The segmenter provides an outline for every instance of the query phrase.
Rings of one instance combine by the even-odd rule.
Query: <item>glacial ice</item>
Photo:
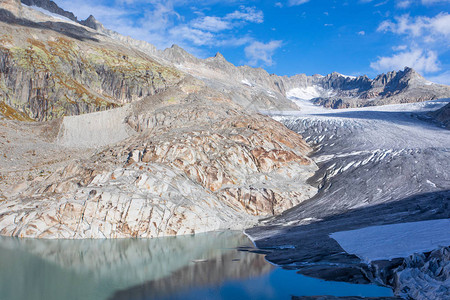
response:
[[[415,253],[427,252],[440,247],[450,245],[450,219],[440,219],[438,220],[433,220],[405,223],[376,226],[372,226],[354,230],[337,232],[331,234],[330,236],[337,241],[342,248],[348,253],[356,255],[366,262],[381,260],[389,260],[394,258],[407,257]]]

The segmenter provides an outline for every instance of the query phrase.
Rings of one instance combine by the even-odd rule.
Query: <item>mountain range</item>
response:
[[[244,230],[271,262],[298,270],[302,274],[330,280],[384,284],[394,288],[396,295],[417,299],[441,298],[448,294],[448,274],[439,270],[449,269],[448,248],[432,249],[434,254],[418,254],[402,260],[384,260],[367,263],[344,250],[330,234],[368,227],[449,218],[450,168],[449,109],[450,87],[429,82],[411,68],[379,75],[372,80],[366,76],[353,77],[334,72],[325,76],[301,74],[289,77],[266,73],[265,69],[233,65],[220,53],[205,59],[195,57],[177,45],[161,51],[148,42],[133,39],[106,28],[92,16],[83,21],[48,0],[0,0],[0,235],[52,239],[155,237],[192,234],[225,229]],[[405,232],[403,236],[414,236],[414,232]],[[391,244],[403,245],[400,239]],[[424,292],[423,285],[431,287]]]
[[[74,115],[111,108],[142,99],[178,82],[183,76],[180,72],[191,75],[201,80],[209,87],[221,91],[236,103],[252,111],[277,110],[298,110],[295,100],[312,100],[315,104],[333,108],[343,108],[423,101],[450,97],[450,87],[429,82],[411,68],[379,75],[374,80],[364,76],[355,77],[343,75],[335,72],[325,76],[319,75],[308,76],[301,74],[290,77],[269,74],[263,69],[244,66],[237,67],[230,63],[218,52],[214,57],[203,59],[197,58],[176,45],[162,51],[147,42],[135,40],[107,29],[92,16],[80,21],[70,12],[65,11],[50,0],[32,0],[16,1],[3,1],[2,19],[11,24],[27,23],[31,27],[47,27],[66,36],[78,38],[76,44],[58,37],[56,41],[45,42],[49,37],[31,37],[18,32],[14,35],[3,35],[2,46],[3,103],[11,109],[18,110],[15,115],[25,114],[29,118],[37,120],[48,120],[66,115]],[[40,80],[30,81],[29,67],[39,71]],[[111,68],[112,59],[104,57],[110,54],[115,55],[118,64]],[[45,100],[45,107],[36,104],[40,98]],[[51,81],[44,81],[49,74],[56,74]],[[52,54],[58,54],[57,64],[52,61]],[[19,49],[29,47],[28,53],[21,53]],[[134,73],[129,76],[119,78],[125,72]],[[4,27],[2,32],[9,32],[10,28]],[[24,76],[24,80],[17,80],[17,76]],[[40,8],[38,12],[27,7]]]

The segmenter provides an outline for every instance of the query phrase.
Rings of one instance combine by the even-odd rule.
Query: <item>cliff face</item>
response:
[[[394,71],[379,75],[373,80],[365,76],[361,76],[356,78],[348,77],[335,73],[325,76],[312,85],[322,90],[312,99],[315,104],[322,105],[326,107],[337,108],[372,106],[391,104],[419,102],[449,97],[450,95],[450,87],[429,82],[419,74],[410,68],[406,67],[403,71]]]
[[[172,68],[163,66],[141,53],[119,48],[110,44],[102,44],[91,41],[81,41],[62,35],[54,34],[51,30],[43,34],[32,28],[28,28],[13,35],[4,33],[0,37],[0,98],[2,102],[16,110],[21,111],[34,120],[48,120],[66,115],[77,115],[85,113],[113,108],[130,102],[139,100],[163,90],[174,85],[184,77],[180,72]],[[13,27],[8,24],[0,23],[3,32],[14,32]]]

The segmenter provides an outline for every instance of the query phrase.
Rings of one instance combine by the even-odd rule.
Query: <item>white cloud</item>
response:
[[[356,34],[363,36],[365,35],[365,31],[360,31]]]
[[[246,44],[248,44],[254,41],[254,39],[250,37],[246,37],[237,38],[233,37],[225,39],[224,39],[217,41],[215,45],[218,46],[237,47],[242,46]]]
[[[370,65],[374,70],[383,71],[394,68],[403,68],[405,65],[411,67],[421,72],[426,73],[435,72],[440,70],[440,63],[438,57],[438,53],[446,52],[450,47],[448,41],[450,38],[450,14],[444,12],[432,17],[419,16],[417,17],[412,17],[407,14],[395,17],[394,20],[388,20],[381,23],[376,31],[381,32],[390,32],[395,34],[403,44],[392,48],[394,51],[399,52],[390,56],[379,57],[377,61],[371,63]],[[408,48],[413,50],[407,51]]]
[[[422,4],[427,5],[432,5],[438,3],[450,3],[450,0],[421,0]]]
[[[264,15],[262,11],[254,7],[239,6],[233,11],[222,16],[207,15],[208,10],[200,10],[196,17],[189,19],[178,13],[180,7],[194,4],[201,7],[208,7],[208,5],[225,1],[221,0],[188,1],[184,0],[117,0],[108,6],[105,1],[93,2],[89,0],[59,0],[58,4],[65,9],[73,12],[81,19],[86,19],[91,13],[107,28],[132,37],[149,42],[161,49],[169,47],[173,44],[177,44],[194,54],[204,56],[205,47],[239,47],[251,44],[256,41],[244,31],[236,33],[230,30],[237,27],[243,27],[250,23],[260,24],[264,22]],[[229,4],[236,4],[243,1],[233,0],[224,0]]]
[[[395,54],[389,57],[378,57],[378,60],[370,64],[371,68],[383,72],[393,70],[397,70],[402,69],[407,66],[412,68],[419,72],[427,73],[432,72],[440,71],[438,58],[436,52],[430,50],[425,52],[421,49],[413,49],[415,50],[400,52],[402,53]]]
[[[397,1],[396,6],[400,8],[409,8],[407,7],[411,6],[412,2],[411,0],[399,0],[401,1]]]
[[[270,66],[274,64],[272,58],[276,49],[282,46],[282,41],[278,40],[274,40],[267,43],[263,43],[258,41],[253,42],[244,49],[247,59],[249,59],[248,64],[252,66],[258,66],[260,61],[262,65]]]
[[[393,50],[396,51],[402,51],[407,49],[407,45],[400,45],[392,47]]]
[[[254,23],[262,23],[264,18],[263,12],[252,7],[249,7],[241,6],[240,9],[228,14],[224,17],[224,19],[229,20],[239,20],[246,21]]]
[[[288,3],[289,6],[295,6],[303,4],[309,2],[309,0],[289,0]]]
[[[441,13],[433,17],[425,17],[421,16],[413,18],[408,15],[403,15],[395,18],[394,22],[389,20],[381,23],[378,28],[377,31],[387,32],[389,31],[398,34],[402,34],[409,35],[413,37],[419,37],[425,35],[431,35],[437,37],[441,37],[450,38],[450,14],[446,13]]]
[[[222,20],[221,18],[213,16],[206,16],[197,19],[192,22],[192,27],[200,29],[215,32],[223,31],[224,30],[229,29],[233,26],[230,22]]]
[[[262,23],[264,19],[263,12],[251,7],[247,7],[241,6],[240,9],[228,14],[223,17],[211,16],[205,16],[192,20],[191,25],[195,28],[200,29],[212,32],[217,32],[230,29],[240,24],[243,22]]]
[[[209,45],[213,43],[214,41],[214,36],[212,33],[193,28],[190,27],[185,25],[181,25],[183,26],[177,26],[170,29],[169,32],[170,36],[175,37],[175,36],[182,37],[183,40],[185,40],[189,41],[193,43],[197,46]]]
[[[430,81],[436,83],[450,85],[450,71],[446,71],[438,75],[430,76],[425,77]]]

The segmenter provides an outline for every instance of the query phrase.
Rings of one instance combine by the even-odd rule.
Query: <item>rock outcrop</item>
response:
[[[67,37],[54,35],[49,32],[45,34],[40,33],[36,30],[29,29],[14,35],[2,34],[0,41],[0,99],[7,105],[26,114],[31,118],[40,121],[61,117],[65,115],[74,115],[113,108],[134,101],[138,100],[174,85],[182,79],[183,75],[178,71],[172,68],[162,66],[145,55],[111,45],[91,44]],[[7,32],[12,30],[11,26],[4,24],[0,26]],[[29,34],[29,38],[24,38],[25,34]]]
[[[450,129],[450,103],[445,106],[441,108],[440,109],[430,113],[428,115],[434,119],[438,122],[440,122],[445,128]]]
[[[316,170],[315,164],[306,156],[311,150],[300,136],[267,117],[244,113],[242,109],[220,93],[202,87],[200,82],[187,80],[179,87],[147,98],[132,105],[123,120],[135,134],[116,144],[100,148],[93,156],[73,162],[43,179],[34,179],[22,190],[11,191],[7,196],[9,200],[0,206],[0,233],[5,235],[46,238],[94,238],[151,237],[201,232],[228,228],[241,229],[256,223],[258,218],[278,214],[311,197],[317,191],[305,182]],[[59,135],[58,140],[64,140],[65,128]],[[102,127],[102,132],[108,136],[108,127]]]

